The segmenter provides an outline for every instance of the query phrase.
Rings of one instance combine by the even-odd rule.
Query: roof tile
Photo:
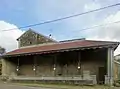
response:
[[[86,47],[99,46],[110,45],[114,45],[112,44],[116,45],[116,48],[119,44],[119,42],[115,42],[103,41],[99,41],[85,40],[79,40],[77,41],[62,42],[59,42],[54,44],[50,44],[38,46],[30,47],[22,48],[14,50],[5,54],[5,56],[8,55],[15,55],[19,54],[34,53],[38,53],[47,52],[56,51],[64,49],[79,48]]]

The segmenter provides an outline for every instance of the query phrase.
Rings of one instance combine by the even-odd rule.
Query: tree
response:
[[[6,49],[0,46],[0,55],[4,54],[6,51]]]

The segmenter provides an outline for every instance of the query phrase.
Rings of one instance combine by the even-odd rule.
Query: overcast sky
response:
[[[16,39],[24,32],[29,29],[28,28],[24,29],[19,29],[8,31],[1,31],[3,30],[20,27],[21,26],[25,26],[27,25],[41,22],[55,19],[67,16],[76,14],[95,9],[114,4],[120,2],[119,0],[8,0],[1,0],[0,5],[0,45],[10,51],[17,48],[17,43]],[[120,41],[120,23],[113,24],[105,26],[87,30],[83,31],[79,31],[82,29],[93,26],[119,21],[120,19],[120,6],[116,6],[111,8],[100,11],[93,13],[91,13],[73,18],[49,24],[42,25],[40,26],[32,27],[34,30],[38,32],[48,36],[50,34],[52,34],[52,37],[57,40],[61,40],[79,38],[84,38],[98,40]],[[119,48],[115,51],[115,55],[120,53],[120,47],[117,47]]]

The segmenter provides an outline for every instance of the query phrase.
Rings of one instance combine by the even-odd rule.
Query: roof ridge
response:
[[[110,41],[98,40],[85,40],[88,41],[100,42],[105,42],[116,43],[120,43],[120,42],[114,41]]]
[[[18,49],[21,49],[34,47],[38,47],[51,45],[57,44],[70,43],[83,41],[96,42],[109,42],[110,44],[115,43],[120,43],[118,42],[106,41],[102,41],[90,40],[74,40],[70,41],[64,41],[60,42],[62,41],[57,42],[53,43],[55,42],[43,43],[44,44],[39,44],[28,46],[22,47]]]
[[[87,40],[85,38],[82,38],[78,39],[74,39],[68,40],[58,41],[61,42],[69,42],[74,41],[78,41]]]
[[[84,41],[86,40],[75,40],[73,41],[67,41],[63,42],[65,41],[61,42],[61,41],[55,43],[53,42],[46,43],[33,45],[29,46],[21,47],[20,49],[24,48],[37,47],[44,46],[57,44],[68,43],[75,42]]]

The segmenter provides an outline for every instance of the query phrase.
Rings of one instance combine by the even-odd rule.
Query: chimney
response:
[[[50,39],[52,35],[50,33],[49,37]]]

